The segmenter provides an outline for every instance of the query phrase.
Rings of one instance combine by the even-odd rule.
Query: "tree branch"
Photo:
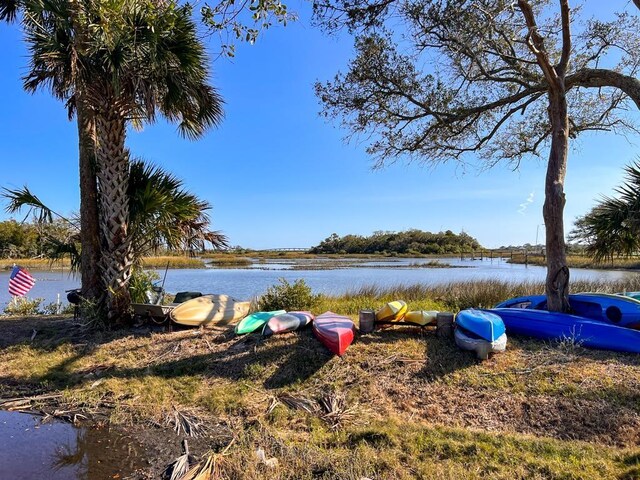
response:
[[[560,0],[562,28],[562,53],[560,61],[555,69],[560,78],[564,78],[565,73],[568,65],[571,49],[570,15],[570,11],[568,3],[568,0]]]

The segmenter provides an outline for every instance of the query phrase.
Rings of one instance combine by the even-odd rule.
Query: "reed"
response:
[[[497,280],[450,282],[445,284],[435,285],[416,284],[412,285],[399,285],[391,287],[382,287],[374,285],[363,286],[338,296],[321,296],[320,309],[339,311],[349,314],[355,314],[361,309],[378,307],[391,300],[403,300],[409,303],[410,309],[428,309],[457,311],[467,308],[490,308],[500,302],[513,297],[544,293],[544,282],[509,282]],[[591,292],[614,293],[626,291],[640,291],[640,277],[616,281],[592,281],[578,280],[571,283],[571,292]]]
[[[174,269],[187,268],[205,268],[205,264],[201,259],[183,256],[157,256],[153,257],[146,257],[142,259],[143,268],[159,268],[157,269],[166,268]]]

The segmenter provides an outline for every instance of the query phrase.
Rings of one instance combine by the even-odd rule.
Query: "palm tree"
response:
[[[625,184],[615,189],[617,197],[605,197],[589,212],[584,216],[577,219],[575,223],[576,227],[570,234],[571,239],[584,242],[587,246],[586,251],[598,261],[604,261],[615,256],[629,256],[640,250],[640,160],[625,167]]]
[[[73,19],[78,10],[76,1],[60,2],[53,1],[46,4],[27,0],[0,0],[0,21],[14,22],[21,11],[26,26],[39,15],[46,15],[50,17],[49,22],[57,21],[56,34],[39,38],[41,44],[48,43],[45,49],[45,55],[39,58],[33,58],[30,83],[24,83],[27,90],[34,90],[43,83],[47,84],[54,96],[66,103],[70,119],[76,115],[79,140],[80,216],[81,229],[79,235],[81,246],[82,268],[81,272],[82,280],[83,297],[97,301],[104,290],[100,276],[99,266],[101,255],[98,210],[98,196],[95,163],[95,124],[92,111],[86,101],[83,86],[79,58],[76,52],[82,50],[81,46],[84,37],[82,32],[74,32]],[[34,77],[41,80],[33,82]]]
[[[127,125],[139,126],[144,122],[153,122],[159,114],[179,124],[179,133],[190,138],[197,138],[222,119],[222,101],[214,89],[207,84],[207,58],[188,8],[171,3],[160,3],[125,0],[121,2],[107,2],[103,0],[25,0],[23,6],[23,23],[31,55],[31,68],[25,79],[25,86],[29,91],[48,86],[56,97],[66,100],[71,110],[78,112],[79,130],[81,113],[85,121],[80,143],[91,135],[97,180],[101,249],[101,276],[107,295],[108,317],[116,322],[127,310],[129,303],[127,288],[133,260],[127,193],[129,167],[125,144]]]
[[[184,189],[183,181],[159,167],[138,159],[130,162],[129,185],[127,191],[130,214],[130,227],[134,256],[134,264],[141,265],[142,257],[155,253],[161,249],[165,249],[190,253],[196,250],[203,250],[208,242],[214,250],[228,247],[227,237],[220,232],[209,230],[210,219],[208,212],[211,208],[210,204]],[[52,223],[57,219],[68,224],[70,233],[66,242],[51,238],[49,244],[49,257],[71,256],[73,265],[80,267],[81,260],[78,247],[79,219],[75,217],[67,218],[49,207],[25,186],[18,189],[4,188],[0,195],[8,200],[7,212],[12,214],[28,209],[27,215],[33,215],[37,223]]]

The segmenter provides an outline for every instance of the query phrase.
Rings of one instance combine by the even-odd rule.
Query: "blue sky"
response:
[[[287,27],[268,30],[254,46],[239,45],[235,60],[219,59],[213,63],[212,81],[226,100],[226,118],[221,127],[195,142],[179,138],[174,126],[162,122],[128,134],[128,145],[133,152],[172,171],[185,180],[186,187],[212,203],[213,227],[227,233],[231,244],[254,248],[314,246],[332,233],[368,235],[377,230],[399,231],[411,228],[433,231],[448,230],[467,232],[488,247],[536,242],[536,232],[543,243],[542,212],[546,161],[534,159],[523,162],[517,172],[504,165],[485,171],[448,164],[434,169],[400,162],[375,172],[362,144],[344,142],[345,131],[319,117],[320,106],[313,92],[314,81],[331,79],[340,69],[344,70],[353,51],[350,37],[330,38],[310,26],[308,4],[294,5],[301,18]],[[0,25],[0,91],[4,92],[0,118],[0,186],[18,187],[26,184],[57,211],[70,212],[78,208],[77,135],[75,123],[68,121],[64,107],[46,92],[30,95],[22,91],[20,77],[26,70],[26,53],[18,28]],[[586,135],[572,145],[567,174],[565,219],[567,233],[574,218],[587,212],[602,194],[609,194],[622,178],[622,167],[637,156],[637,138],[623,139],[612,134]],[[9,217],[2,211],[0,220]]]

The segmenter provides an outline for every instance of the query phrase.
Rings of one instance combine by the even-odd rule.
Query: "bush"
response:
[[[42,298],[29,299],[25,297],[18,297],[14,302],[13,300],[5,307],[4,312],[7,315],[18,315],[22,316],[27,315],[33,315],[42,313],[40,310],[40,306],[44,299]]]
[[[138,268],[134,268],[130,279],[129,288],[132,302],[137,303],[148,303],[150,300],[147,295],[148,292],[151,292],[155,281],[160,279],[158,272],[145,270]]]
[[[289,311],[298,310],[312,310],[319,300],[319,295],[313,295],[311,289],[303,279],[296,280],[292,285],[283,278],[279,278],[279,283],[268,288],[265,294],[260,297],[257,302],[258,310],[264,311],[283,310]]]

